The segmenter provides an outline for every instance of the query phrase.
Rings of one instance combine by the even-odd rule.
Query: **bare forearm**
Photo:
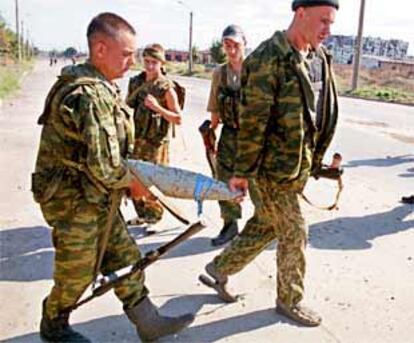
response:
[[[181,124],[181,116],[180,114],[170,110],[166,109],[162,107],[159,107],[156,112],[161,116],[167,121],[172,124],[179,125]]]

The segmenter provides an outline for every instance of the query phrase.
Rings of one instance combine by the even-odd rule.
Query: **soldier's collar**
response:
[[[106,82],[110,84],[112,84],[112,82],[106,79],[104,75],[89,61],[91,60],[87,60],[85,63],[85,67],[86,65],[88,69],[91,74],[92,77],[95,77],[101,79],[101,80]]]
[[[114,92],[118,94],[120,93],[120,90],[117,84],[114,82],[107,80],[103,74],[89,61],[91,60],[87,60],[85,63],[85,67],[86,65],[88,69],[91,74],[91,77],[96,77],[108,86],[113,89]]]

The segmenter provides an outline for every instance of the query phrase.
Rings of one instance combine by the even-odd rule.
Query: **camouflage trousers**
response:
[[[217,179],[226,183],[227,183],[233,175],[233,171],[236,154],[236,138],[237,130],[223,126],[218,144],[217,159]],[[229,201],[219,201],[221,216],[224,221],[229,221],[238,219],[242,216],[240,204]]]
[[[77,192],[75,196],[59,198],[57,193],[51,201],[40,205],[45,219],[52,228],[52,239],[55,250],[54,273],[54,285],[47,299],[46,310],[48,317],[54,318],[65,309],[75,304],[93,280],[97,261],[99,243],[107,224],[110,204],[101,205],[88,203],[81,194]],[[141,254],[133,238],[129,235],[123,218],[119,210],[113,218],[113,225],[111,229],[108,242],[100,272],[106,274],[135,263],[141,258]],[[139,273],[134,276],[122,282],[114,288],[115,294],[127,308],[132,307],[148,292],[144,285],[144,273]]]
[[[248,221],[238,237],[237,237],[213,260],[218,272],[227,275],[235,274],[240,271],[248,264],[274,240],[278,240],[277,251],[277,291],[278,299],[284,303],[290,305],[296,304],[303,298],[305,269],[305,249],[307,242],[307,227],[301,212],[299,201],[299,196],[296,192],[278,190],[273,183],[263,178],[255,180],[255,185],[250,187],[252,200],[255,205],[255,212],[252,218]]]
[[[132,158],[150,162],[162,165],[169,165],[169,142],[165,141],[158,147],[143,139],[136,139],[135,142]],[[148,223],[155,223],[161,220],[163,215],[163,207],[156,201],[144,197],[133,202],[138,217],[144,220]]]

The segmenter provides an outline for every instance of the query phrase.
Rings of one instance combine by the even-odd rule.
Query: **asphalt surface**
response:
[[[414,250],[414,206],[399,203],[401,196],[414,194],[414,107],[340,98],[341,115],[337,133],[328,155],[335,151],[341,152],[344,158],[345,174],[344,178],[345,188],[337,211],[323,212],[304,204],[303,208],[309,224],[310,236],[307,254],[306,303],[323,315],[323,326],[311,329],[298,326],[275,313],[275,246],[271,245],[252,263],[230,280],[231,289],[243,296],[238,303],[223,306],[211,290],[199,284],[197,276],[220,249],[211,247],[210,239],[217,234],[221,224],[217,203],[205,203],[204,211],[209,227],[149,268],[147,272],[147,283],[153,299],[164,313],[173,315],[189,311],[197,312],[196,322],[177,336],[163,338],[163,342],[308,342],[317,343],[340,342],[413,343],[414,329]],[[7,342],[39,342],[38,331],[42,300],[52,285],[54,254],[48,229],[30,193],[30,175],[34,166],[40,132],[36,121],[41,112],[45,97],[61,65],[50,68],[46,62],[39,62],[33,72],[25,78],[21,91],[0,106],[0,304],[0,340]],[[209,174],[197,128],[207,116],[205,109],[210,81],[196,79],[180,78],[188,93],[183,125],[172,142],[172,164]],[[123,314],[121,305],[113,294],[108,294],[72,314],[71,321],[76,328],[95,342],[137,342],[135,331]],[[182,226],[167,214],[163,221],[155,227],[157,234],[143,238],[143,228],[131,228],[130,232],[144,253],[171,239],[183,230]],[[335,194],[335,184],[328,181],[311,181],[305,192],[318,204],[330,204]],[[192,218],[196,218],[196,205],[190,201],[175,201]],[[253,211],[248,198],[244,204],[243,223]],[[130,205],[122,207],[126,217],[133,216]],[[126,83],[124,79],[121,84],[125,90]]]

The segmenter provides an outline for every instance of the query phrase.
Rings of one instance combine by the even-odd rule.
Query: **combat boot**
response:
[[[158,311],[158,310],[148,297],[144,297],[136,306],[130,309],[124,308],[125,313],[129,319],[136,327],[137,332],[141,340],[146,342],[155,340],[164,336],[177,333],[189,325],[194,321],[194,315],[189,313],[176,317],[171,317],[161,316]]]
[[[322,323],[322,318],[318,314],[312,310],[300,304],[291,305],[287,305],[283,303],[278,300],[276,307],[276,312],[300,324],[305,326],[312,327],[318,326]]]
[[[224,244],[232,240],[238,233],[238,225],[236,220],[233,220],[229,221],[225,221],[224,225],[219,234],[217,237],[211,240],[211,244],[214,246],[219,246]]]
[[[414,204],[414,195],[410,195],[412,196],[406,196],[405,198],[405,196],[401,198],[401,202],[405,204]]]
[[[42,340],[46,342],[78,342],[87,343],[91,341],[84,336],[77,332],[72,329],[69,324],[69,313],[65,314],[61,314],[56,318],[52,319],[47,316],[46,311],[46,298],[43,302],[42,318],[40,325],[40,335]]]
[[[204,285],[213,289],[216,291],[218,296],[224,301],[228,303],[232,303],[237,301],[238,297],[233,295],[229,293],[226,287],[228,280],[228,275],[221,274],[217,271],[215,266],[213,262],[211,262],[205,266],[205,270],[209,276],[203,275],[199,275],[199,281],[204,284]]]

